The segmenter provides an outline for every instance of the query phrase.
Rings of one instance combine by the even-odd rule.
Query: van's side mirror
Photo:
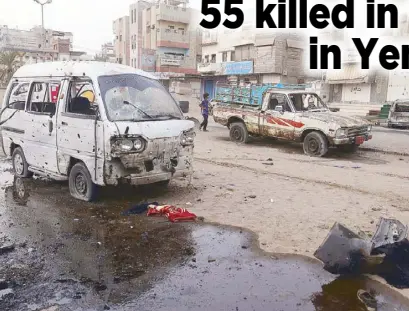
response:
[[[184,113],[188,113],[189,111],[189,101],[178,101],[179,107],[180,107],[182,112]]]

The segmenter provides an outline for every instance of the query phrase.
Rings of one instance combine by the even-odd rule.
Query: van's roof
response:
[[[127,74],[135,74],[146,77],[151,79],[158,80],[158,78],[145,71],[128,66],[114,63],[90,61],[80,62],[69,61],[67,62],[48,62],[26,65],[19,68],[14,75],[13,78],[51,77],[80,76],[85,76],[89,77],[96,76],[112,75]]]

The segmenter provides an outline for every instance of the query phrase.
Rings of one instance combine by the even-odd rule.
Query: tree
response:
[[[4,52],[0,52],[0,84],[6,84],[9,82],[13,75],[16,71],[22,64],[21,63],[21,58],[24,54],[14,51],[2,51]]]
[[[100,55],[96,54],[94,57],[94,60],[97,61],[102,62],[106,62],[108,61],[108,57],[104,56],[105,55]]]

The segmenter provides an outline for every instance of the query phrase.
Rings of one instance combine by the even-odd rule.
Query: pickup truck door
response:
[[[292,140],[294,139],[294,133],[295,129],[294,124],[294,120],[295,114],[292,106],[285,94],[277,93],[266,93],[263,102],[263,106],[260,123],[261,129],[261,133],[263,136],[276,137],[281,139]],[[278,111],[279,107],[282,107],[282,111]]]

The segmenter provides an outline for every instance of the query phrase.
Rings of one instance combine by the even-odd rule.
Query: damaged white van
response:
[[[21,177],[29,177],[36,174],[58,180],[68,180],[70,192],[74,197],[89,202],[96,198],[98,186],[113,185],[124,183],[135,185],[152,184],[156,183],[166,186],[173,177],[191,175],[194,143],[194,123],[185,119],[182,111],[178,104],[155,77],[145,72],[124,65],[94,62],[53,62],[22,66],[14,75],[7,89],[0,117],[4,151],[6,155],[11,156],[15,175]]]

